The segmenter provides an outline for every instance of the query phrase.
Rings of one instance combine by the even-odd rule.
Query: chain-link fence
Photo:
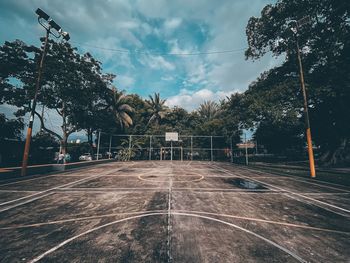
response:
[[[179,135],[178,141],[166,141],[165,135],[154,135],[150,134],[144,135],[129,135],[123,134],[111,135],[106,133],[100,132],[97,137],[97,156],[100,158],[115,158],[119,160],[201,160],[212,161],[225,160],[229,161],[231,157],[231,149],[230,140],[223,136],[205,136],[183,135]]]

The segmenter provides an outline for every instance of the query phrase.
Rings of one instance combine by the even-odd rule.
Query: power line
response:
[[[82,43],[74,41],[69,41],[76,44],[80,46],[84,46],[102,50],[123,53],[132,53],[147,54],[151,55],[170,56],[188,56],[205,55],[218,54],[233,53],[240,52],[244,50],[246,50],[246,48],[233,49],[227,50],[223,50],[211,51],[203,52],[183,53],[175,53],[169,52],[171,53],[157,52],[145,51],[137,50],[133,51],[124,49],[120,49],[106,48],[104,47],[87,44]]]

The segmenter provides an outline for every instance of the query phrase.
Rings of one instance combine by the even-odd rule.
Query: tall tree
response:
[[[199,115],[203,120],[204,121],[209,121],[215,118],[219,117],[219,115],[221,112],[217,103],[213,101],[204,101],[199,107],[197,111]]]
[[[252,59],[258,59],[270,51],[276,56],[285,56],[285,60],[281,67],[274,70],[269,75],[276,74],[275,83],[282,82],[288,79],[294,79],[293,83],[297,83],[298,71],[296,56],[296,39],[291,30],[290,21],[298,20],[306,16],[310,17],[310,23],[299,27],[297,35],[304,65],[305,75],[309,96],[310,114],[314,140],[321,148],[323,155],[322,159],[325,164],[335,164],[350,161],[350,108],[347,104],[350,99],[350,72],[346,69],[350,67],[350,26],[349,22],[350,16],[350,5],[348,1],[342,1],[326,0],[322,1],[304,0],[279,0],[276,4],[267,6],[263,9],[259,18],[255,17],[250,18],[246,29],[249,47],[246,52],[246,57]],[[283,102],[291,102],[299,93],[297,84],[295,84],[294,95],[288,101],[287,97]],[[278,85],[270,85],[270,88],[278,87]]]
[[[107,106],[111,111],[113,114],[115,122],[122,128],[126,128],[132,125],[133,123],[132,119],[130,115],[134,110],[128,103],[128,96],[125,95],[124,91],[118,91],[114,86],[111,91],[109,91],[110,95],[107,99]]]
[[[155,93],[153,98],[151,95],[149,96],[150,100],[147,100],[145,101],[147,105],[149,108],[150,117],[148,123],[148,124],[155,123],[159,125],[160,122],[162,118],[164,118],[165,115],[167,111],[167,107],[165,105],[166,100],[162,100],[159,93]]]

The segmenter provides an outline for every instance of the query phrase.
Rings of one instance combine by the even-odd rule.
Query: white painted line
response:
[[[204,176],[203,175],[198,178],[191,180],[175,180],[174,183],[185,182],[196,182],[200,181],[204,179]],[[138,178],[140,180],[150,182],[168,182],[169,180],[154,180],[142,178],[142,177],[146,175],[139,175]],[[169,178],[170,178],[171,181],[173,176],[173,175],[171,176],[163,176]],[[181,177],[185,177],[187,176],[183,176]],[[162,176],[158,176],[161,177],[162,177]]]
[[[12,203],[25,199],[35,196],[50,192],[57,189],[69,186],[71,186],[87,181],[91,180],[95,178],[103,176],[103,174],[99,174],[97,175],[96,175],[85,178],[72,182],[62,185],[58,186],[42,191],[26,196],[12,200],[6,202],[0,203],[0,206],[6,205]],[[0,212],[2,212],[16,207],[27,203],[33,201],[33,199],[30,199],[28,202],[26,201],[10,207],[5,208],[7,209],[0,210]],[[38,199],[40,198],[34,198],[34,200]]]
[[[50,192],[44,195],[41,195],[37,197],[27,200],[23,202],[19,203],[16,204],[5,208],[0,210],[0,213],[11,209],[19,206],[22,205],[29,203],[42,198],[50,195],[54,193]]]
[[[17,225],[5,227],[1,227],[0,230],[18,229],[29,228],[39,227],[48,225],[63,224],[71,222],[99,219],[103,218],[120,216],[131,215],[147,214],[149,213],[164,212],[164,210],[150,210],[148,211],[129,212],[117,213],[100,215],[88,216],[84,217],[80,217],[65,219],[46,222],[37,223],[22,225]]]
[[[40,191],[26,190],[4,190],[0,189],[0,192],[9,193],[33,193],[38,192]]]
[[[249,180],[257,182],[261,184],[269,186],[281,191],[306,199],[311,200],[314,202],[322,204],[342,211],[348,213],[350,213],[350,210],[334,205],[318,200],[311,197],[306,196],[299,193],[294,192],[280,187],[276,186],[272,184],[257,180],[257,179],[249,177],[250,176],[240,175],[243,177]],[[217,169],[221,169],[223,172],[231,174],[230,170],[228,170],[217,166],[216,165]],[[329,210],[330,211],[334,212],[335,211]],[[346,215],[341,214],[344,216]],[[323,208],[325,207],[320,207]]]
[[[33,263],[37,262],[62,247],[83,236],[98,230],[118,223],[140,218],[145,217],[152,216],[167,215],[167,212],[160,212],[158,213],[151,213],[134,216],[118,220],[96,227],[83,232],[68,239],[55,246],[31,260],[29,263]],[[254,232],[234,224],[229,222],[206,216],[196,214],[176,212],[172,212],[173,215],[195,217],[208,220],[213,221],[230,226],[248,234],[252,235],[258,238],[283,251],[291,256],[295,259],[300,262],[307,262],[299,256],[293,252],[282,246]]]
[[[189,210],[191,211],[185,210],[174,210],[177,212],[191,213],[200,214],[210,215],[215,216],[232,218],[242,220],[252,221],[256,222],[272,224],[281,225],[289,227],[293,227],[298,228],[313,230],[327,232],[342,234],[350,235],[350,232],[337,230],[329,229],[324,228],[314,227],[307,225],[296,224],[284,222],[275,221],[263,219],[246,217],[232,215],[216,213],[199,211],[195,211]]]
[[[238,167],[242,170],[244,170],[258,173],[263,174],[270,174],[275,176],[276,178],[277,176],[281,179],[289,179],[297,181],[305,182],[305,183],[317,185],[321,187],[326,187],[332,189],[340,190],[342,191],[349,192],[350,194],[350,191],[345,189],[343,189],[348,187],[342,185],[328,182],[320,180],[315,181],[311,182],[310,180],[315,180],[313,179],[300,178],[296,178],[296,176],[286,174],[282,176],[282,175],[273,174],[268,172],[259,171],[254,169],[252,169],[245,167]],[[342,188],[334,187],[323,185],[324,184],[332,185],[334,186],[338,186],[342,187]],[[285,177],[287,178],[282,178]]]

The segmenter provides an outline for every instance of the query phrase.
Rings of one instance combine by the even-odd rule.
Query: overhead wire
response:
[[[109,48],[88,44],[82,43],[75,41],[71,41],[69,42],[74,43],[80,46],[84,46],[93,48],[103,50],[114,52],[125,53],[133,54],[133,53],[154,55],[165,56],[190,56],[203,55],[220,54],[233,53],[240,52],[244,50],[246,50],[246,48],[233,49],[227,50],[218,50],[203,52],[184,53],[164,52],[145,51],[141,50],[131,50],[121,49]]]

